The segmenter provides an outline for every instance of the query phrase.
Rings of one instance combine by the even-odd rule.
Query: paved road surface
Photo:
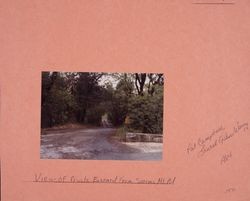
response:
[[[115,130],[110,128],[98,128],[96,129],[86,129],[70,130],[62,132],[51,132],[48,134],[41,136],[41,159],[86,159],[93,160],[91,159],[102,160],[162,160],[162,143],[122,143],[116,140],[111,137]]]

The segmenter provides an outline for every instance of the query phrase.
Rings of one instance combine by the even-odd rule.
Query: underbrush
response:
[[[127,128],[124,126],[120,127],[116,130],[116,135],[119,139],[121,141],[126,141],[126,136]]]
[[[41,130],[41,134],[47,134],[51,131],[60,131],[70,129],[79,129],[90,128],[94,128],[95,126],[87,124],[73,123],[66,123],[68,124],[54,126],[52,127],[46,128],[42,128]]]

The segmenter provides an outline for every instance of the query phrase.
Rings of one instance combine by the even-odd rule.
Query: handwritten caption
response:
[[[232,152],[230,152],[225,154],[221,157],[220,164],[222,165],[228,162],[232,157]]]
[[[189,143],[186,150],[188,154],[192,154],[190,153],[196,152],[198,157],[201,157],[217,147],[223,145],[237,136],[239,136],[244,133],[248,130],[248,122],[242,123],[237,122],[233,127],[231,130],[227,130],[225,127],[221,126],[216,129],[215,129],[208,135],[203,138],[199,138],[195,141]],[[231,157],[228,156],[223,159],[224,163],[225,162]]]
[[[225,193],[231,193],[236,191],[236,188],[232,187],[231,188],[227,188],[225,191]]]
[[[124,176],[115,176],[111,178],[106,178],[95,176],[89,177],[85,176],[81,177],[77,176],[61,176],[53,177],[47,176],[41,173],[33,175],[35,176],[32,182],[39,183],[68,183],[75,184],[79,183],[85,184],[89,183],[102,184],[149,184],[170,185],[174,185],[176,180],[176,177],[161,177],[150,179],[140,178],[136,178],[130,179],[132,178],[127,178]]]

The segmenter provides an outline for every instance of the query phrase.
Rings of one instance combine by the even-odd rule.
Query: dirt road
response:
[[[116,129],[108,128],[96,128],[94,129],[86,129],[70,130],[61,132],[54,132],[52,131],[45,135],[41,135],[41,148],[40,153],[42,159],[86,159],[93,160],[91,159],[102,160],[162,160],[162,143],[122,143],[112,138],[112,136]]]

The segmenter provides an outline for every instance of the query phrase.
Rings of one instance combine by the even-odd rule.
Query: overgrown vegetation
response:
[[[128,130],[149,133],[162,133],[163,113],[163,89],[164,81],[163,74],[143,73],[114,73],[110,74],[104,73],[80,73],[42,72],[42,89],[41,112],[41,124],[42,128],[46,128],[69,123],[77,123],[98,125],[102,125],[102,118],[105,113],[108,118],[108,120],[113,126]],[[123,133],[121,129],[120,133]]]

